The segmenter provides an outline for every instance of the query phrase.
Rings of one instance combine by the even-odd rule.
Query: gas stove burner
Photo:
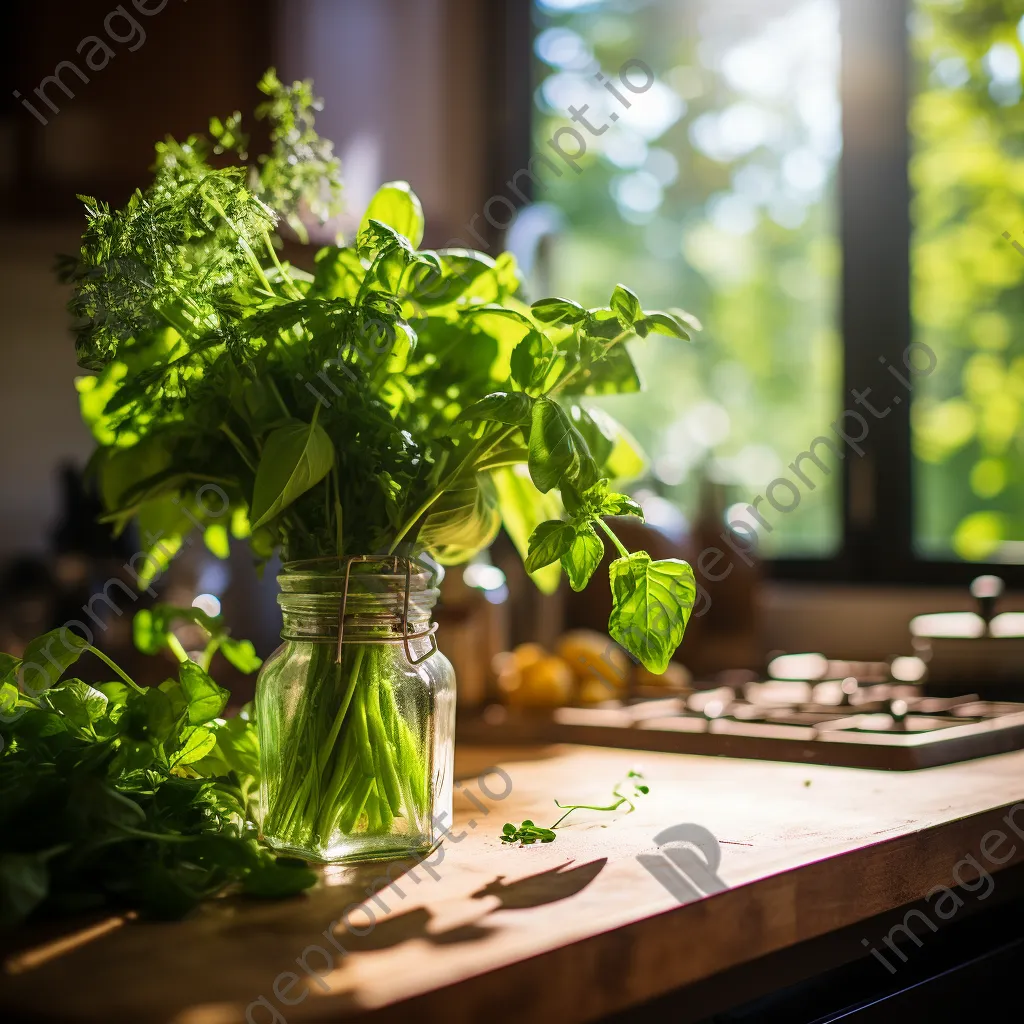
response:
[[[880,683],[854,687],[842,685],[849,678],[816,682],[773,680],[701,691],[688,696],[610,703],[595,707],[566,707],[547,712],[518,713],[495,705],[478,718],[459,722],[460,734],[469,740],[493,742],[567,742],[665,751],[908,771],[1024,748],[1024,703],[984,700],[973,694],[951,697],[922,696],[919,688],[896,683]]]

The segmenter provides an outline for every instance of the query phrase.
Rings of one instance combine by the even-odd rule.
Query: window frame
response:
[[[890,366],[903,370],[903,357],[914,339],[911,311],[911,190],[908,171],[911,152],[909,121],[913,72],[908,25],[913,0],[839,0],[841,42],[840,77],[843,147],[838,166],[839,239],[842,253],[839,323],[843,347],[841,409],[860,411],[871,423],[861,457],[847,451],[841,465],[842,542],[835,556],[819,559],[765,558],[765,575],[780,580],[896,585],[931,584],[963,585],[984,572],[999,575],[1011,586],[1024,586],[1024,565],[921,558],[913,548],[915,470],[911,444],[911,400],[888,372]],[[490,91],[504,131],[492,141],[490,185],[496,195],[516,169],[527,166],[532,154],[532,42],[535,32],[532,1],[500,0],[491,7],[492,38],[503,40]],[[850,391],[868,388],[874,396],[902,397],[882,419],[858,409]]]

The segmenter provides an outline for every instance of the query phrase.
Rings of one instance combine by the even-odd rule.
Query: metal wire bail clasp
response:
[[[429,628],[418,633],[410,633],[408,618],[411,590],[412,558],[407,556],[392,556],[388,558],[382,558],[378,556],[354,555],[345,559],[345,574],[339,614],[336,664],[342,664],[345,620],[352,562],[392,562],[392,573],[398,575],[400,560],[405,562],[405,580],[403,606],[401,620],[402,632],[400,637],[366,637],[351,641],[355,643],[388,643],[403,642],[409,664],[416,665],[422,663],[438,651],[435,635],[437,623],[432,623]],[[425,637],[430,637],[430,649],[419,658],[413,656],[410,641]]]

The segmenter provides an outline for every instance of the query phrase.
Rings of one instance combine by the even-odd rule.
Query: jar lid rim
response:
[[[343,582],[346,576],[361,589],[367,585],[389,591],[408,582],[410,593],[421,593],[437,588],[444,576],[444,569],[414,556],[329,556],[289,561],[282,564],[278,582],[285,592],[300,591],[304,584],[321,585],[335,581]]]

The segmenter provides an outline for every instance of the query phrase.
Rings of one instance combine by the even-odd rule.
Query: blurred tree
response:
[[[910,25],[916,81],[910,121],[914,154],[910,170],[914,188],[912,270],[915,337],[935,350],[938,368],[921,382],[912,415],[916,463],[915,510],[918,550],[925,556],[1024,562],[1024,418],[1024,339],[1019,332],[1024,299],[1024,111],[1021,80],[1024,7],[1022,0],[916,0]]]
[[[692,309],[706,324],[694,345],[657,338],[635,344],[634,354],[647,388],[643,395],[613,397],[608,408],[634,432],[652,458],[645,485],[694,514],[702,475],[725,486],[730,502],[748,503],[835,419],[840,406],[841,357],[837,307],[840,266],[834,181],[840,145],[838,0],[535,0],[535,153],[548,155],[562,174],[542,170],[535,198],[561,210],[565,228],[554,243],[546,288],[604,305],[616,281],[633,283],[646,304]],[[789,515],[772,514],[775,530],[763,540],[764,553],[795,558],[834,554],[841,539],[838,475],[835,471]],[[575,172],[552,148],[555,133],[587,105],[574,127],[587,146]],[[581,147],[565,133],[554,142],[567,154]]]

